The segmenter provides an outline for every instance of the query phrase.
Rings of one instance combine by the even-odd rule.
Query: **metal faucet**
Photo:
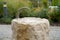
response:
[[[18,19],[20,14],[20,13],[22,9],[27,9],[31,12],[30,8],[28,7],[23,7],[18,9],[16,15]]]

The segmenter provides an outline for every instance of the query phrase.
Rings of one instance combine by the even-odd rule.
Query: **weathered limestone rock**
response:
[[[13,35],[13,40],[48,40],[49,27],[49,21],[46,19],[36,18],[32,17],[34,18],[30,17],[25,17],[27,18],[14,19],[12,22],[12,29],[13,33],[12,37]]]

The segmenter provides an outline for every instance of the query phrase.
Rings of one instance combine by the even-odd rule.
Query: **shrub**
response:
[[[40,13],[39,11],[37,16],[43,18],[47,18],[47,9],[45,9],[41,10]]]
[[[30,12],[31,14],[30,10],[26,9],[22,9],[20,12],[20,15],[18,15],[22,18],[23,17],[29,17]]]
[[[54,9],[54,11],[50,13],[48,13],[49,19],[49,20],[53,22],[57,22],[60,23],[60,8],[56,9],[58,10]]]
[[[3,15],[3,4],[2,0],[0,0],[0,19]]]
[[[32,13],[30,13],[30,17],[38,17],[43,18],[47,18],[47,9],[45,9],[41,8],[43,9],[37,8],[33,10],[32,9]]]
[[[12,19],[13,18],[0,18],[0,23],[6,24],[10,24]]]

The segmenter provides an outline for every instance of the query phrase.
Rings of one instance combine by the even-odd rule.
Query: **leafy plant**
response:
[[[3,15],[3,2],[4,1],[0,0],[0,19]]]
[[[58,10],[54,9],[55,10],[51,13],[48,13],[49,19],[53,22],[60,22],[60,11],[59,7]]]
[[[10,24],[12,19],[13,18],[0,18],[0,23]]]

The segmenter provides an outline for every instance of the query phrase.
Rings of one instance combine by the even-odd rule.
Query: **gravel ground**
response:
[[[11,25],[0,25],[0,40],[12,40],[12,34]],[[60,40],[60,26],[57,27],[57,26],[53,27],[50,27],[49,38],[51,40]]]
[[[49,36],[50,40],[60,40],[60,26],[58,27],[51,27],[50,29]]]
[[[9,25],[0,25],[0,40],[11,40],[12,39],[12,35],[11,26]]]

